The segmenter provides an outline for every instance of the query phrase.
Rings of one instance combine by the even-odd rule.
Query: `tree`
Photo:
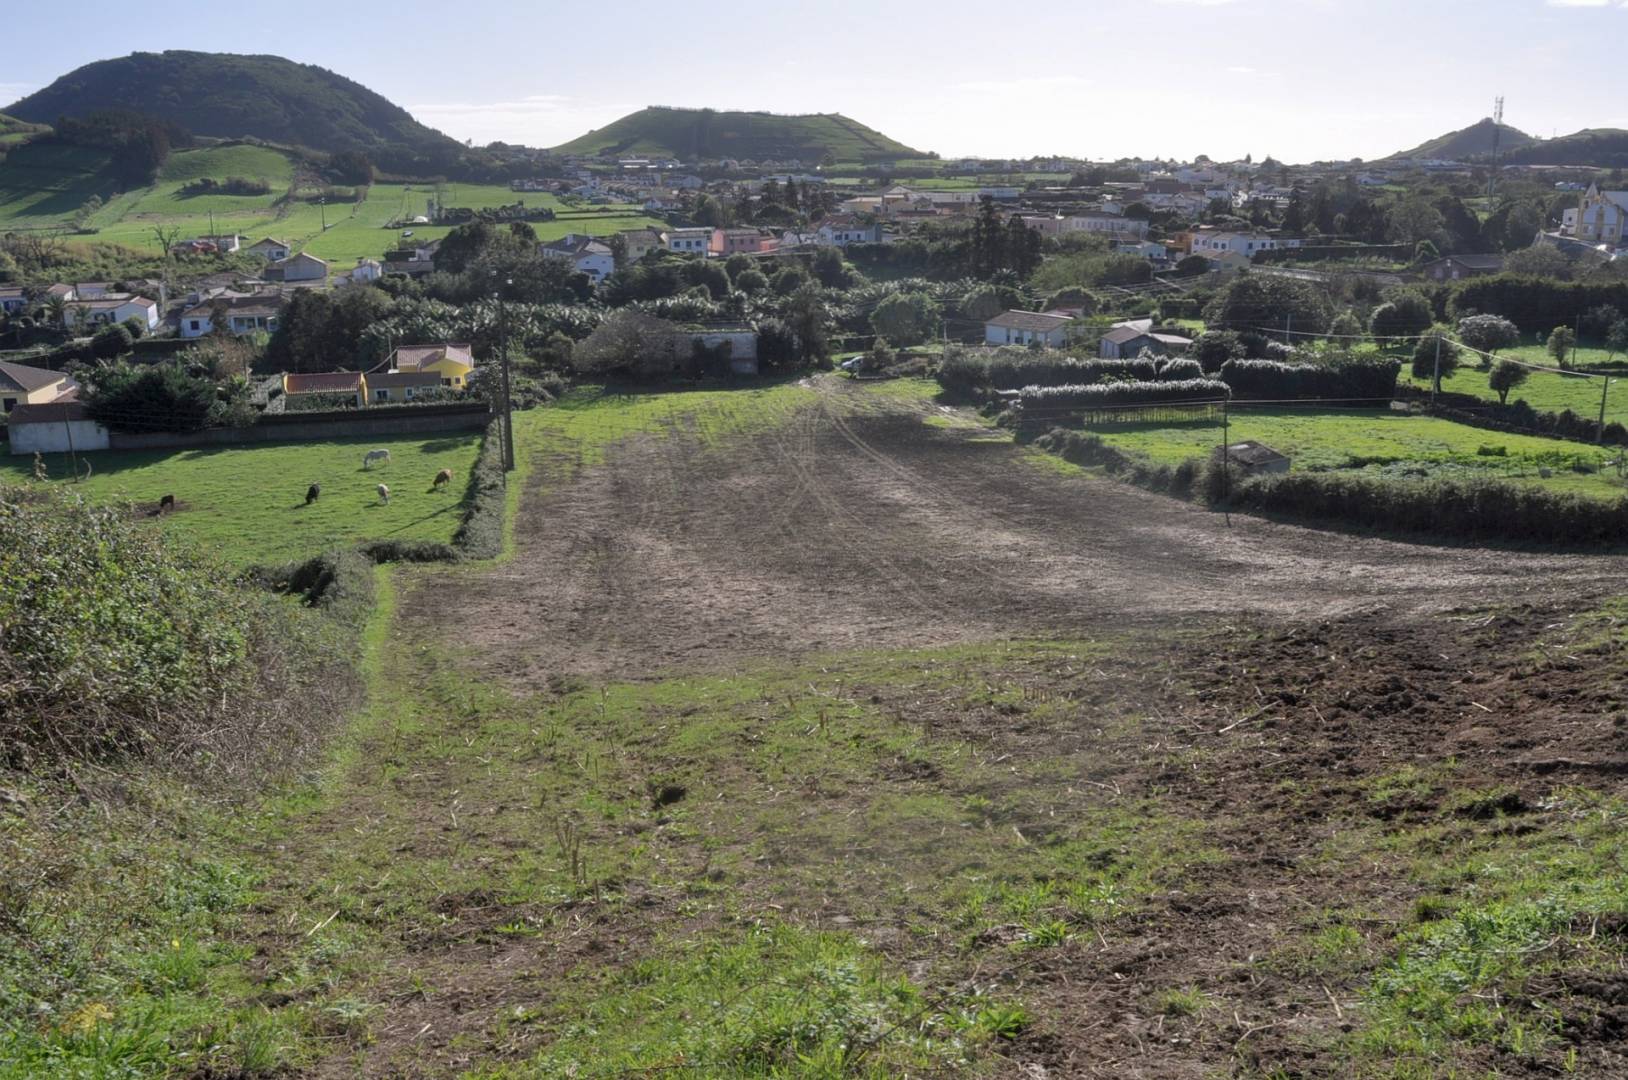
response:
[[[1436,246],[1445,241],[1445,222],[1440,212],[1422,197],[1413,197],[1404,200],[1392,208],[1388,221],[1388,234],[1393,242],[1415,244],[1422,240],[1429,240]]]
[[[1434,261],[1440,257],[1440,253],[1434,243],[1426,238],[1416,243],[1412,262],[1416,266]]]
[[[1507,349],[1520,343],[1521,333],[1512,322],[1500,315],[1472,315],[1458,321],[1458,336],[1471,348],[1487,353],[1495,353],[1500,349]]]
[[[1606,343],[1612,355],[1622,352],[1628,352],[1628,319],[1622,319],[1612,325],[1606,337]]]
[[[1201,255],[1189,255],[1184,257],[1175,265],[1174,270],[1176,276],[1185,278],[1203,275],[1209,272],[1209,260]]]
[[[221,401],[221,390],[208,376],[191,374],[180,364],[173,361],[154,365],[119,365],[98,372],[84,396],[87,408],[93,418],[112,430],[182,432],[203,429],[226,403]],[[247,384],[238,379],[232,384],[238,394],[246,393]]]
[[[1338,339],[1348,339],[1360,337],[1364,334],[1364,329],[1360,320],[1352,310],[1346,309],[1338,314],[1331,323],[1329,331],[1330,337]]]
[[[1506,273],[1532,276],[1560,280],[1570,280],[1574,277],[1575,267],[1572,259],[1559,249],[1547,244],[1541,244],[1515,251],[1506,258],[1504,268]]]
[[[824,286],[832,288],[845,288],[853,283],[853,275],[843,258],[841,250],[834,246],[822,245],[815,250],[812,260],[812,270],[815,278]]]
[[[728,227],[729,221],[728,211],[716,198],[707,194],[702,194],[696,199],[690,215],[697,226],[716,228]]]
[[[110,324],[103,327],[91,338],[91,353],[99,359],[111,360],[130,351],[133,344],[133,338],[129,330],[121,324]]]
[[[765,291],[769,288],[769,279],[762,271],[755,268],[749,268],[734,276],[733,283],[738,290],[749,295],[756,295]]]
[[[353,149],[336,152],[329,160],[328,171],[337,183],[356,186],[370,185],[374,179],[374,166],[368,156],[360,150]]]
[[[802,363],[815,366],[827,366],[830,355],[828,331],[830,316],[819,289],[811,284],[805,284],[792,293],[784,312],[785,323],[795,338]]]
[[[1546,347],[1548,354],[1554,358],[1561,367],[1568,367],[1571,356],[1576,344],[1576,332],[1569,326],[1558,326],[1549,334]]]
[[[1203,317],[1208,327],[1215,329],[1250,330],[1257,329],[1279,331],[1288,323],[1293,330],[1316,334],[1325,333],[1331,320],[1330,306],[1323,293],[1311,283],[1297,279],[1264,274],[1246,273],[1228,283],[1204,308]]]
[[[674,323],[629,309],[610,312],[594,331],[573,349],[572,360],[578,371],[588,374],[605,375],[615,374],[637,377],[670,374],[680,360],[690,355],[689,340]]]
[[[1415,378],[1432,379],[1433,390],[1439,393],[1441,379],[1448,377],[1458,368],[1460,360],[1460,349],[1446,334],[1445,330],[1437,330],[1420,337],[1415,346],[1412,358],[1412,373]]]
[[[146,322],[138,316],[131,316],[123,321],[120,325],[124,326],[129,332],[133,340],[139,340],[145,336],[148,330]]]
[[[1510,392],[1525,382],[1529,376],[1528,368],[1514,361],[1505,359],[1498,362],[1492,369],[1489,375],[1489,384],[1491,389],[1498,393],[1500,404],[1506,404]]]
[[[1369,330],[1375,337],[1391,341],[1421,334],[1432,325],[1434,318],[1433,310],[1429,300],[1414,289],[1395,289],[1386,294],[1386,302],[1375,308],[1370,317]]]
[[[939,310],[931,296],[922,292],[901,292],[892,294],[881,302],[872,313],[870,322],[876,333],[902,345],[920,344],[938,328]]]
[[[975,287],[967,292],[962,298],[959,309],[962,317],[968,320],[982,323],[1015,306],[1016,295],[1013,290],[986,283]]]

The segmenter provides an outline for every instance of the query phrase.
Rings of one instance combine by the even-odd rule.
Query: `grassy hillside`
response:
[[[1628,167],[1628,130],[1617,128],[1585,129],[1569,135],[1539,142],[1524,147],[1509,155],[1506,160],[1512,163],[1548,165],[1583,165],[1604,168]]]
[[[0,112],[0,151],[8,146],[23,142],[36,133],[47,130],[43,125],[31,124]]]
[[[1402,151],[1392,156],[1403,158],[1432,158],[1450,160],[1459,160],[1491,154],[1496,126],[1490,118],[1485,118],[1472,126],[1437,137],[1409,150]],[[1500,155],[1537,142],[1532,136],[1508,125],[1501,125],[1499,144]]]
[[[816,163],[827,154],[840,161],[887,160],[921,157],[921,153],[840,114],[780,115],[767,113],[648,107],[555,148],[560,153],[590,154],[603,153],[670,156],[688,161],[712,159],[795,159]]]
[[[74,212],[94,193],[105,201],[76,241],[91,244],[115,244],[158,255],[155,226],[178,227],[183,236],[232,231],[256,237],[271,234],[338,265],[351,265],[358,257],[376,257],[394,245],[396,234],[384,226],[393,219],[423,212],[425,202],[436,193],[433,184],[373,184],[364,201],[321,206],[286,196],[297,165],[288,153],[264,147],[234,144],[172,153],[155,185],[121,193],[105,172],[106,157],[86,149],[38,143],[17,149],[0,164],[0,230],[43,231],[67,227]],[[516,196],[505,185],[445,184],[440,191],[448,206],[482,208],[510,204],[520,197],[530,206],[544,206],[562,213],[556,221],[533,225],[541,239],[550,240],[574,231],[598,235],[661,224],[630,206],[592,206],[570,211],[552,196],[534,193]],[[204,177],[222,180],[233,177],[265,181],[270,189],[265,195],[185,194],[186,184]],[[414,236],[432,240],[450,231],[447,227],[417,226]]]
[[[167,51],[162,53],[140,53],[85,65],[11,106],[7,111],[26,122],[51,123],[61,116],[81,116],[107,108],[131,109],[168,120],[196,134],[224,138],[251,137],[326,151],[363,149],[394,168],[410,163],[455,163],[463,150],[457,142],[417,122],[402,108],[353,81],[314,65],[298,64],[276,56]]]

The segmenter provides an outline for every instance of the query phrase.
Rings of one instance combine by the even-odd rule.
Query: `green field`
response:
[[[254,240],[270,234],[342,268],[363,257],[378,257],[397,243],[397,234],[385,227],[391,220],[424,214],[437,189],[433,184],[374,184],[363,202],[322,206],[303,200],[285,201],[295,168],[285,153],[265,147],[231,145],[172,153],[155,185],[116,195],[100,170],[106,160],[92,153],[67,147],[31,146],[0,163],[0,226],[21,230],[61,228],[92,193],[107,200],[89,222],[95,232],[77,237],[80,242],[118,244],[146,252],[160,252],[155,227],[179,229],[182,237],[235,231]],[[606,235],[625,229],[663,226],[634,206],[617,204],[567,208],[550,194],[511,192],[506,185],[445,184],[439,190],[445,206],[484,209],[521,202],[566,214],[556,221],[532,224],[541,240],[552,240],[573,232]],[[212,195],[186,196],[179,190],[188,182],[205,176],[220,180],[233,176],[267,181],[269,193],[255,196]],[[413,226],[414,239],[431,240],[446,235],[450,226]]]
[[[1482,475],[1602,497],[1614,497],[1628,491],[1628,483],[1604,463],[1617,456],[1603,448],[1548,438],[1484,430],[1436,418],[1377,410],[1325,411],[1236,408],[1230,413],[1230,441],[1256,440],[1292,457],[1294,469],[1360,469],[1369,473],[1401,477]],[[1202,421],[1172,424],[1122,424],[1093,426],[1090,430],[1119,448],[1167,465],[1206,456],[1221,443],[1222,431],[1219,423]],[[1540,477],[1539,469],[1550,469],[1550,478]]]
[[[53,483],[96,501],[132,500],[137,514],[151,514],[163,494],[174,494],[181,508],[176,513],[153,519],[155,526],[211,549],[233,566],[279,563],[361,540],[406,540],[449,541],[458,527],[465,486],[483,437],[478,433],[451,432],[426,439],[420,436],[349,438],[323,442],[195,449],[104,452],[81,455],[95,469],[89,480],[73,485],[67,455],[48,455],[46,461]],[[0,459],[0,483],[31,483],[32,459],[21,456]],[[393,461],[364,472],[362,454],[372,448],[389,448]],[[433,476],[443,467],[454,471],[454,483],[430,492]],[[316,504],[304,506],[306,486],[320,482],[323,493]],[[383,481],[392,489],[389,505],[381,505],[374,486]]]
[[[1509,393],[1509,402],[1524,400],[1539,412],[1558,412],[1568,409],[1591,420],[1599,416],[1603,378],[1531,370],[1526,381]],[[1461,367],[1441,382],[1443,391],[1472,395],[1491,401],[1499,400],[1488,381],[1489,372],[1473,365]],[[1628,422],[1628,376],[1611,378],[1606,394],[1606,421]],[[1531,345],[1504,351],[1501,355],[1527,363],[1552,366],[1554,362],[1539,346]],[[1578,364],[1606,363],[1609,354],[1604,349],[1578,349]],[[1401,378],[1416,385],[1428,388],[1431,379],[1413,377],[1405,364]]]

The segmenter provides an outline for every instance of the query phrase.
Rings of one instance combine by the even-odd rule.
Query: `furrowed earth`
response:
[[[764,390],[577,399],[526,415],[519,432],[527,471],[508,556],[494,564],[393,569],[365,668],[370,700],[323,777],[244,817],[235,840],[262,875],[251,910],[226,933],[241,999],[266,1011],[288,1070],[311,1076],[651,1076],[1390,1077],[1628,1075],[1628,875],[1623,864],[1628,756],[1621,557],[1406,543],[1210,513],[1060,463],[905,388],[865,388],[826,377]]]

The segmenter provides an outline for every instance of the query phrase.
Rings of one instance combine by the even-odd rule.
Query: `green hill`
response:
[[[840,114],[779,115],[770,113],[687,109],[650,106],[553,149],[558,153],[663,156],[688,160],[799,160],[812,165],[828,155],[836,161],[894,160],[920,157],[924,154]]]
[[[1409,150],[1394,154],[1394,158],[1426,158],[1448,160],[1465,160],[1477,157],[1488,156],[1492,153],[1495,127],[1500,127],[1499,152],[1502,158],[1511,151],[1533,144],[1536,140],[1531,136],[1508,125],[1497,125],[1488,117],[1471,126],[1437,137]]]
[[[83,116],[106,108],[132,110],[167,120],[197,135],[224,138],[250,138],[330,152],[359,148],[387,169],[446,171],[460,161],[463,146],[418,122],[403,109],[357,83],[322,68],[272,56],[168,51],[138,54],[86,64],[11,106],[7,112],[26,122],[50,123],[62,116]]]
[[[1508,162],[1518,164],[1551,165],[1579,165],[1603,168],[1628,168],[1628,130],[1612,128],[1583,129],[1567,136],[1540,141],[1524,147],[1504,158]]]
[[[34,135],[49,130],[42,125],[31,124],[0,112],[0,150],[27,140]]]

